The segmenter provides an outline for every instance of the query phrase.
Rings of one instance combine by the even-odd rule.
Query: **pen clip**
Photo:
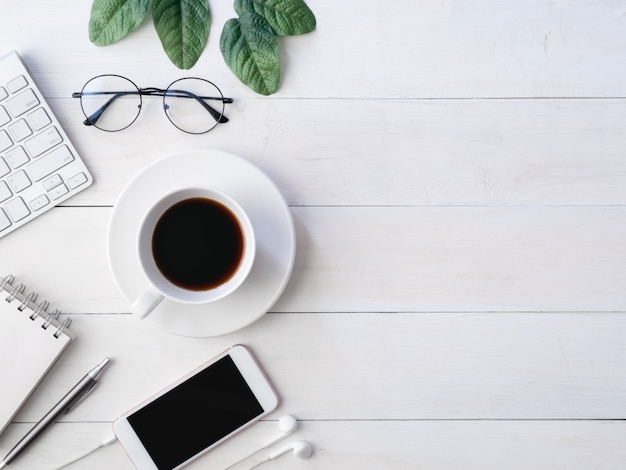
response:
[[[68,406],[63,412],[63,414],[67,414],[70,412],[88,396],[99,382],[97,381],[93,381],[85,391],[71,403]]]

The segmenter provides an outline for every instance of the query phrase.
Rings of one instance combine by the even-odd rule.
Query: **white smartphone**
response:
[[[126,413],[114,422],[114,433],[135,466],[141,470],[170,470],[182,467],[275,409],[278,404],[278,396],[257,362],[245,346],[235,345],[183,377]]]

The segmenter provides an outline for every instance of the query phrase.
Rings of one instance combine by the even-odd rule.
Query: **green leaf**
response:
[[[234,5],[235,11],[241,16],[244,12],[253,11],[261,15],[268,21],[275,33],[280,36],[298,35],[308,33],[315,29],[316,23],[316,18],[312,12],[303,0],[235,0]]]
[[[210,13],[207,0],[153,0],[152,13],[155,27],[164,49],[171,61],[178,67],[182,69],[189,69],[197,62],[207,42],[210,25]]]
[[[244,12],[238,20],[234,18],[227,21],[222,32],[220,43],[221,51],[226,63],[234,74],[245,84],[258,93],[265,95],[273,94],[278,88],[280,77],[279,51],[276,37],[269,23],[259,14],[252,12]]]
[[[113,43],[119,40],[138,27],[147,15],[150,5],[150,0],[94,0],[92,6],[89,24],[89,38],[91,42],[98,46],[105,46]]]

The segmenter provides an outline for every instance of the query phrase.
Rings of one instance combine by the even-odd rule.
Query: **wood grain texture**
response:
[[[390,468],[404,470],[420,468],[454,469],[461,467],[473,470],[504,468],[515,470],[525,470],[529,468],[548,468],[558,470],[568,470],[572,468],[599,469],[619,468],[626,460],[623,443],[626,433],[626,425],[621,421],[481,421],[477,422],[459,421],[334,421],[328,422],[302,421],[300,430],[293,435],[293,439],[308,439],[315,443],[312,459],[301,461],[287,455],[264,466],[280,470]],[[10,467],[19,470],[38,468],[53,468],[87,451],[110,433],[110,425],[105,423],[62,423],[55,426],[55,431],[41,436],[40,451],[27,453]],[[277,425],[275,421],[267,421],[259,424],[237,438],[221,446],[186,468],[193,470],[212,468],[223,468],[256,449],[268,437],[276,433]],[[95,470],[130,470],[135,467],[128,461],[120,444],[114,443],[72,466],[68,470],[90,469]],[[247,470],[267,455],[261,452],[234,467],[233,470]],[[23,424],[9,426],[5,439],[17,439],[27,428]],[[5,450],[4,442],[0,439],[0,450]]]
[[[626,46],[624,7],[621,1],[554,0],[537,3],[489,0],[475,3],[464,0],[450,0],[435,2],[396,2],[383,9],[377,2],[312,0],[308,3],[319,20],[313,34],[280,40],[283,79],[277,98],[388,98],[419,97],[431,98],[540,97],[626,97],[626,68],[622,61]],[[4,0],[4,7],[13,21],[8,22],[3,36],[22,49],[45,91],[56,96],[70,96],[72,84],[68,78],[82,82],[99,73],[122,73],[142,83],[157,78],[165,85],[180,76],[180,71],[170,63],[161,47],[152,24],[148,20],[138,30],[114,45],[99,49],[88,41],[87,26],[91,2],[77,0],[67,3],[59,10],[57,1],[38,0],[36,17],[32,19],[30,4],[16,0]],[[220,54],[218,44],[223,24],[235,15],[231,2],[212,2],[213,23],[208,47],[192,71],[211,77],[219,84],[244,96],[257,97],[231,75]]]
[[[296,225],[297,253],[293,275],[285,292],[271,311],[289,312],[428,311],[621,311],[625,309],[626,251],[621,242],[626,239],[625,210],[622,206],[590,207],[292,207]],[[29,284],[41,287],[42,294],[68,313],[97,313],[128,312],[129,308],[117,289],[107,267],[106,234],[111,208],[58,208],[35,221],[0,245],[0,258],[6,271],[26,277]],[[54,230],[56,237],[42,236]],[[87,283],[83,278],[88,271],[91,275]]]
[[[83,126],[79,102],[71,99],[54,99],[51,104],[96,177],[95,186],[67,203],[74,205],[112,205],[127,182],[146,165],[168,154],[200,147],[220,149],[246,158],[273,178],[291,205],[613,205],[626,203],[626,136],[626,100],[248,100],[235,97],[235,103],[226,107],[230,122],[203,136],[181,141],[179,133],[166,119],[158,99],[148,100],[138,121],[126,132],[111,134]]]
[[[114,362],[94,397],[60,421],[109,421],[234,343],[247,344],[253,349],[282,397],[281,413],[291,411],[306,420],[531,419],[624,419],[626,411],[622,398],[626,390],[626,374],[620,362],[625,350],[622,339],[626,330],[626,321],[620,313],[475,313],[451,314],[361,313],[296,314],[270,314],[250,327],[223,337],[207,339],[177,337],[127,315],[85,315],[76,317],[74,329],[81,335],[69,354],[63,356],[55,371],[18,415],[16,421],[33,421],[94,362],[109,354]]]

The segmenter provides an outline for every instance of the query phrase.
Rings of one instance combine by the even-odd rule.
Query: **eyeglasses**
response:
[[[162,96],[165,114],[173,125],[184,132],[192,134],[202,134],[210,131],[220,123],[227,123],[228,119],[224,114],[225,103],[233,103],[232,98],[225,98],[219,88],[209,80],[193,77],[182,78],[171,83],[166,89],[154,88],[139,88],[133,81],[121,76],[108,74],[94,77],[85,84],[81,92],[72,93],[72,98],[80,98],[82,111],[87,119],[82,124],[96,127],[104,131],[113,132],[122,130],[130,126],[139,116],[142,105],[142,96]]]

